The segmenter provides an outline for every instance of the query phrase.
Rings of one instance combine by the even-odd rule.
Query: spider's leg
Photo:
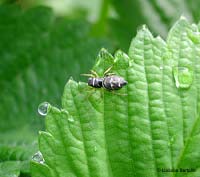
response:
[[[92,75],[98,78],[99,76],[96,71],[92,70],[90,70]]]
[[[117,75],[115,73],[107,73],[105,76]]]
[[[81,74],[81,76],[92,77],[96,77],[92,74]]]
[[[104,73],[104,76],[106,76],[112,68],[114,66],[110,66]]]

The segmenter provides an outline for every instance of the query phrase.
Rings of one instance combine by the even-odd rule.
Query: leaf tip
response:
[[[71,76],[70,75],[69,81],[74,81],[73,77]]]
[[[107,52],[107,48],[106,50],[104,47],[100,49],[100,52]]]
[[[98,58],[105,59],[108,57],[111,57],[111,54],[106,50],[108,49],[102,48],[101,49],[98,55]]]
[[[150,31],[149,30],[146,24],[144,24],[140,26],[137,28],[137,31],[138,33],[142,31],[142,32],[146,31]]]
[[[141,36],[146,35],[152,37],[152,34],[148,28],[147,25],[143,24],[142,26],[138,27],[137,32],[136,39],[137,37],[138,36],[143,35]]]
[[[181,15],[179,19],[175,24],[174,26],[177,24],[189,24],[189,20],[183,15]],[[173,27],[172,26],[172,28],[173,28]]]
[[[76,83],[74,79],[72,78],[74,77],[70,77],[66,85],[72,84]]]
[[[130,59],[128,55],[121,50],[117,50],[114,55],[114,59],[115,57],[114,62],[116,63],[119,59],[123,59],[127,61],[129,61],[129,59]]]

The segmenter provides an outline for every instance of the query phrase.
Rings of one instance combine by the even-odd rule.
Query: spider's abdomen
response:
[[[119,76],[113,75],[109,76],[107,76],[103,78],[102,86],[108,90],[116,90],[120,89],[128,83],[125,79]]]
[[[101,88],[102,86],[103,79],[101,78],[92,78],[92,77],[88,79],[88,85],[93,87],[96,88]]]

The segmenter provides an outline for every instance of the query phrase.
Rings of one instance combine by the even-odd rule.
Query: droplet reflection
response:
[[[46,116],[48,112],[48,107],[51,105],[47,102],[45,102],[41,103],[38,107],[38,113],[42,116]]]
[[[32,156],[32,160],[38,162],[38,163],[42,163],[43,164],[45,162],[42,154],[39,150],[38,152],[37,152]]]
[[[189,88],[191,85],[193,81],[193,72],[188,69],[190,68],[184,67],[174,67],[173,70],[173,75],[175,80],[175,84],[177,88]]]

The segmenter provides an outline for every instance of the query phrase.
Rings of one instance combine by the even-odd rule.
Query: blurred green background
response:
[[[119,48],[126,52],[131,41],[142,24],[146,24],[155,36],[159,35],[165,39],[170,28],[177,19],[182,15],[186,16],[191,22],[199,22],[200,11],[198,9],[200,1],[194,0],[188,1],[178,0],[91,0],[18,0],[1,0],[0,3],[0,170],[5,167],[5,163],[9,161],[16,161],[22,163],[21,176],[29,176],[29,170],[28,163],[33,153],[37,151],[37,137],[38,131],[44,129],[44,118],[37,113],[37,107],[42,101],[47,101],[56,106],[60,107],[60,102],[64,86],[71,75],[76,80],[86,81],[79,75],[82,73],[87,73],[94,63],[99,50],[103,47],[107,49],[112,53]]]

